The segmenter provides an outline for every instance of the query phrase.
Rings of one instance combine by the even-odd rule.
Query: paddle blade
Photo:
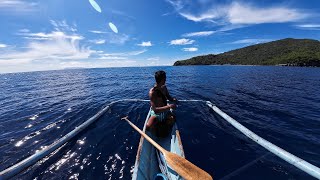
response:
[[[213,178],[206,172],[190,162],[184,158],[176,154],[170,152],[166,152],[164,155],[167,162],[171,168],[172,168],[180,175],[185,179],[188,180],[212,180]]]

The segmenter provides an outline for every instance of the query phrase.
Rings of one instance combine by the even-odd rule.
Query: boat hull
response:
[[[132,179],[135,180],[154,179],[157,174],[162,173],[170,180],[182,179],[177,173],[168,166],[164,159],[162,154],[151,144],[141,136],[136,158],[135,167],[134,167]],[[170,152],[180,155],[181,157],[185,157],[181,139],[178,128],[176,124],[174,124],[170,134],[165,138],[159,138],[154,135],[150,132],[146,130],[146,125],[148,120],[150,116],[150,112],[149,110],[144,126],[143,131],[155,141],[165,149]]]

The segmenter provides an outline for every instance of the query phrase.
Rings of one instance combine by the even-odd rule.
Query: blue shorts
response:
[[[162,112],[160,113],[155,113],[151,108],[151,116],[155,116],[157,119],[157,120],[161,122],[166,120],[167,116],[169,111]]]

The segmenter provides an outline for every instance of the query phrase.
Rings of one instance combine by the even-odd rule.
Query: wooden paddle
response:
[[[181,176],[185,179],[188,180],[212,180],[213,178],[206,172],[179,155],[172,153],[168,151],[163,148],[137,127],[132,123],[130,121],[127,116],[120,119],[125,120],[136,130],[147,140],[155,147],[160,151],[162,152],[164,156],[166,161],[169,165],[172,168]]]

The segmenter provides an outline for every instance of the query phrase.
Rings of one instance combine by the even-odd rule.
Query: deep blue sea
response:
[[[271,142],[319,167],[320,159],[320,68],[258,66],[201,66],[171,67],[151,67],[83,69],[4,74],[0,74],[0,171],[44,148],[60,138],[94,115],[107,104],[117,100],[132,98],[148,99],[148,91],[154,84],[154,71],[165,70],[167,74],[167,86],[172,96],[181,99],[191,99],[208,100],[242,124],[260,136]],[[149,107],[149,102],[120,102],[112,105],[110,109],[96,121],[57,151],[14,177],[16,179],[130,179],[136,156],[140,135],[119,118],[129,114],[129,119],[142,129]],[[176,114],[185,153],[187,159],[211,174],[216,179],[313,179],[312,177],[269,152],[242,134],[202,102],[180,102]]]

